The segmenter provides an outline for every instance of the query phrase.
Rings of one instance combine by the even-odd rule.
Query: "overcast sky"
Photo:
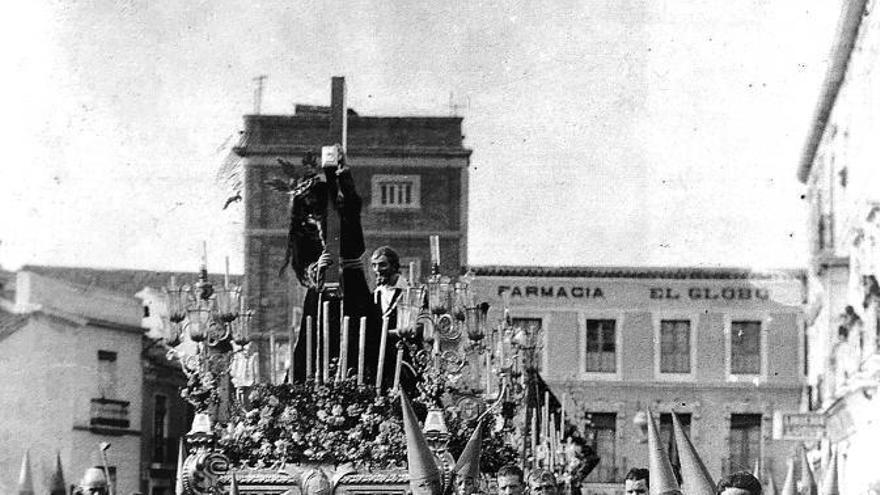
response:
[[[208,240],[210,263],[219,270],[227,254],[236,272],[242,268],[242,207],[220,210],[227,193],[214,177],[222,158],[216,150],[242,127],[242,115],[252,110],[253,76],[267,74],[263,113],[291,113],[294,103],[327,104],[331,75],[346,76],[350,106],[363,115],[449,115],[450,92],[461,109],[467,146],[472,149],[469,262],[477,264],[731,265],[765,267],[796,267],[805,263],[804,208],[795,170],[825,70],[840,0],[637,1],[633,0],[406,2],[394,0],[299,1],[243,1],[97,0],[89,2],[25,2],[16,16],[5,16],[0,31],[5,71],[3,93],[5,158],[0,179],[0,266],[9,269],[24,263],[196,270],[201,241]]]

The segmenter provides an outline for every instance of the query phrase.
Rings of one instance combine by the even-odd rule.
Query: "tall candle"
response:
[[[410,287],[414,287],[416,282],[415,271],[416,264],[414,261],[410,261],[409,264],[408,280],[408,284]]]
[[[289,382],[292,384],[294,380],[294,359],[297,336],[297,323],[295,322],[290,325],[288,340],[289,346],[289,367],[288,372]]]
[[[359,386],[363,385],[364,379],[365,351],[366,329],[366,317],[361,317],[359,324],[358,358],[357,369],[357,383]]]
[[[276,378],[276,374],[277,366],[276,362],[275,341],[275,333],[274,329],[270,330],[269,337],[269,341],[270,353],[269,357],[270,373],[270,384],[275,384]]]
[[[491,397],[492,391],[492,383],[491,360],[491,356],[488,352],[485,357],[486,384],[486,394]]]
[[[347,377],[348,365],[349,333],[350,319],[349,315],[342,318],[342,327],[340,351],[339,364],[339,372],[338,374],[339,380],[343,380]]]
[[[306,317],[306,377],[308,378],[312,377],[313,369],[313,325],[312,316],[310,315]]]
[[[322,357],[323,341],[322,328],[321,328],[323,320],[323,306],[319,295],[319,301],[315,323],[315,344],[314,375],[316,383],[322,383],[321,365]]]
[[[532,412],[531,419],[531,448],[533,463],[535,466],[537,462],[538,436],[538,412],[537,407],[530,412]]]
[[[432,266],[438,266],[440,263],[440,250],[439,235],[432,235],[429,237],[430,241],[430,248],[431,260]]]
[[[381,386],[383,378],[385,359],[385,354],[387,346],[387,338],[389,322],[388,318],[383,318],[378,360],[375,385],[377,390],[381,392]]]
[[[205,270],[207,267],[207,245],[206,241],[202,241],[202,266]]]
[[[324,301],[323,306],[323,318],[322,333],[323,345],[322,368],[322,378],[324,383],[328,383],[329,381],[330,340],[330,301]]]
[[[559,438],[560,442],[564,440],[565,426],[566,409],[567,397],[567,392],[564,392],[562,395],[560,419],[559,430]]]
[[[550,395],[549,391],[545,391],[544,397],[543,412],[542,434],[542,438],[545,439],[549,436],[549,427]]]
[[[403,346],[402,342],[398,342],[397,347],[396,359],[395,366],[394,379],[393,390],[399,390],[401,369],[403,357]]]
[[[229,288],[229,258],[227,255],[225,258],[225,265],[224,284],[224,288]]]

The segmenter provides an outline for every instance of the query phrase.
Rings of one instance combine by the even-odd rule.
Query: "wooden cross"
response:
[[[324,166],[324,172],[330,186],[328,197],[328,204],[325,231],[326,235],[327,249],[333,259],[334,265],[328,269],[325,275],[325,291],[341,297],[341,288],[340,283],[341,265],[339,257],[340,247],[340,224],[338,214],[334,213],[337,191],[335,178],[336,166]],[[330,125],[328,136],[327,145],[340,144],[344,152],[346,150],[347,132],[346,86],[344,77],[332,77],[331,90]]]

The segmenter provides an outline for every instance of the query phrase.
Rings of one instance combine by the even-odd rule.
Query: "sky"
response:
[[[473,150],[470,172],[469,262],[473,264],[746,266],[760,268],[804,266],[806,260],[805,207],[795,173],[828,59],[841,0],[643,0],[404,2],[393,0],[301,1],[96,0],[87,2],[38,0],[20,5],[21,11],[0,21],[1,60],[6,70],[0,103],[7,116],[0,124],[6,147],[0,182],[0,266],[10,270],[26,263],[121,268],[196,270],[203,240],[208,244],[209,266],[220,268],[227,255],[235,272],[243,267],[242,207],[221,208],[229,192],[216,178],[224,144],[242,128],[242,115],[253,111],[254,76],[267,75],[262,113],[290,114],[295,103],[328,104],[331,76],[346,76],[350,106],[362,115],[462,115],[466,146]]]

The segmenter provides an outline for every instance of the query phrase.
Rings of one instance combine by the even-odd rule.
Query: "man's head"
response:
[[[557,491],[557,486],[556,479],[553,473],[541,468],[531,471],[528,477],[528,481],[529,491],[531,495],[556,495]]]
[[[80,483],[80,490],[85,495],[103,495],[108,493],[108,483],[103,470],[99,468],[92,467],[87,469]]]
[[[375,277],[377,285],[392,285],[396,283],[399,276],[400,264],[398,253],[388,246],[381,246],[374,251],[371,257],[371,268]]]
[[[455,492],[459,495],[470,495],[474,493],[477,493],[478,489],[477,481],[474,477],[465,475],[456,475],[455,480]]]
[[[499,495],[522,495],[523,491],[523,472],[517,465],[509,464],[500,468],[496,475]]]
[[[625,493],[628,495],[646,495],[649,491],[649,470],[642,468],[632,468],[627,472],[625,479]]]
[[[759,480],[749,472],[741,471],[726,476],[717,482],[716,491],[716,495],[762,495],[762,486]]]

